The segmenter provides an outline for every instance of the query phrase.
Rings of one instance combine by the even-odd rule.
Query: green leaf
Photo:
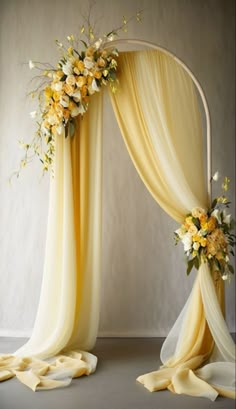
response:
[[[200,261],[198,257],[196,256],[194,259],[194,267],[198,270],[200,265]]]
[[[217,199],[214,199],[212,203],[211,208],[214,209],[217,204]]]
[[[67,76],[66,74],[64,75],[63,76],[60,80],[61,82],[62,80],[62,82],[66,80]]]
[[[69,133],[70,137],[73,137],[75,132],[75,126],[74,121],[70,121],[69,126]]]
[[[80,40],[87,50],[88,46],[87,43],[85,41],[81,40]]]
[[[72,50],[81,58],[80,53],[75,49]]]
[[[188,274],[186,275],[189,275],[194,265],[194,259],[192,259],[188,261],[187,269],[186,273]]]
[[[234,274],[234,270],[233,266],[229,264],[228,267],[229,270],[231,274]]]

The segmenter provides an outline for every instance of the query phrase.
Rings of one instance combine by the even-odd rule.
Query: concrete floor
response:
[[[208,408],[221,409],[235,409],[235,401],[219,397],[215,402],[202,398],[197,398],[181,395],[175,395],[168,391],[150,393],[140,384],[136,382],[136,378],[140,375],[158,368],[160,364],[159,357],[160,350],[163,339],[158,338],[146,339],[117,339],[106,338],[98,339],[96,347],[93,352],[98,356],[98,366],[94,375],[73,380],[71,385],[67,388],[48,391],[43,391],[35,393],[14,379],[0,383],[0,409],[173,409],[204,409]],[[8,353],[13,351],[23,344],[25,340],[17,338],[0,338],[0,353]]]

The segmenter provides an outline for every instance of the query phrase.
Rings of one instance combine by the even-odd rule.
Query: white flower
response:
[[[223,212],[223,222],[229,225],[230,225],[230,222],[231,216],[229,213],[228,215],[225,209]]]
[[[58,119],[56,115],[54,114],[50,114],[52,115],[48,115],[47,120],[50,125],[55,125],[58,121]]]
[[[31,118],[35,118],[37,114],[37,111],[34,111],[30,112],[30,114]]]
[[[219,180],[219,171],[215,172],[216,173],[212,176],[212,180],[217,181]]]
[[[186,229],[184,227],[180,227],[180,228],[175,231],[175,232],[180,238],[181,240],[183,237],[186,233]]]
[[[63,127],[64,128],[62,124],[59,125],[59,127],[58,125],[56,129],[58,134],[61,135],[63,131]]]
[[[198,242],[194,242],[193,247],[194,250],[198,251],[199,247],[200,247],[200,243]]]
[[[117,50],[115,49],[113,49],[111,54],[117,56],[119,55]]]
[[[89,76],[93,75],[91,72],[90,73],[86,67],[83,71],[83,75],[86,76],[91,75]]]
[[[35,65],[33,61],[31,60],[29,60],[29,68],[31,69],[35,68]]]
[[[97,85],[96,81],[94,78],[93,80],[90,87],[89,86],[89,90],[91,93],[95,92],[99,92],[100,89],[99,88]],[[93,92],[90,91],[92,90]]]
[[[65,95],[64,95],[60,97],[60,104],[65,108],[69,106],[69,97]]]
[[[94,67],[94,62],[90,57],[86,57],[85,59],[84,57],[84,62],[85,68],[89,69],[88,70]]]
[[[65,65],[64,63],[62,66],[62,70],[65,75],[72,75],[73,73],[72,63],[69,61],[67,61]]]
[[[211,214],[213,216],[217,219],[218,223],[222,224],[221,223],[221,214],[219,209],[215,209]]]
[[[110,35],[106,38],[110,41],[113,41],[114,39],[115,38],[113,33],[109,34]]]
[[[224,281],[228,279],[228,274],[226,273],[225,272],[222,276],[222,278]]]
[[[103,41],[101,37],[100,39],[95,42],[94,45],[96,49],[99,49]]]
[[[76,92],[72,94],[72,96],[75,102],[79,102],[81,99],[81,93],[79,90],[77,91]]]
[[[76,117],[80,112],[80,110],[78,106],[75,106],[71,111],[71,115],[72,117]]]
[[[86,111],[86,108],[81,104],[80,103],[79,109],[79,113],[83,115]]]
[[[61,91],[62,89],[63,84],[62,81],[60,81],[53,84],[52,82],[51,88],[55,90],[56,91]]]
[[[187,252],[190,250],[191,250],[192,244],[192,236],[188,233],[187,233],[183,236],[182,241],[182,242],[184,246],[184,251]]]

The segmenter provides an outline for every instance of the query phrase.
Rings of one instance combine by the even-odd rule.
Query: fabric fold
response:
[[[99,304],[101,257],[101,199],[102,163],[102,93],[93,96],[90,103],[90,108],[83,118],[76,118],[75,135],[57,135],[55,142],[55,149],[54,168],[51,177],[47,235],[43,279],[37,315],[32,334],[28,342],[11,355],[0,357],[0,380],[5,380],[15,376],[23,383],[33,390],[58,388],[69,384],[72,378],[93,373],[96,367],[97,359],[83,352],[81,354],[75,351],[82,350],[87,351],[92,349],[96,341],[99,315]],[[65,357],[61,357],[62,350]],[[54,362],[50,363],[51,358]]]
[[[119,58],[120,82],[120,90],[115,94],[110,94],[114,111],[130,156],[142,180],[156,201],[171,217],[182,224],[185,217],[195,206],[207,209],[208,198],[206,193],[203,160],[203,133],[197,95],[192,80],[180,64],[164,51],[139,51],[130,53],[122,53]],[[207,265],[202,263],[197,273],[193,288],[186,304],[164,343],[161,352],[161,359],[164,365],[159,370],[139,377],[138,381],[151,391],[167,388],[173,392],[205,397],[214,400],[218,394],[229,397],[235,397],[235,372],[232,367],[235,363],[235,347],[223,317],[224,308],[223,301],[223,284],[214,281]],[[222,373],[226,374],[226,380],[222,381]],[[208,366],[210,361],[214,361],[213,366]]]

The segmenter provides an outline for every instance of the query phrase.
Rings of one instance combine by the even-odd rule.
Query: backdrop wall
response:
[[[69,33],[77,34],[82,23],[81,14],[86,14],[87,5],[80,0],[40,0],[1,0],[0,31],[0,57],[1,65],[0,88],[0,198],[1,202],[0,223],[0,335],[28,336],[31,332],[39,298],[42,277],[47,218],[49,177],[41,178],[41,165],[35,162],[23,172],[20,178],[9,185],[8,178],[16,168],[22,154],[16,140],[30,138],[34,131],[34,124],[28,113],[34,110],[34,102],[24,96],[31,88],[29,81],[32,75],[28,68],[29,59],[56,63],[58,55],[53,41],[57,38],[62,41]],[[130,159],[119,131],[107,96],[105,96],[104,122],[103,237],[103,255],[100,336],[165,336],[173,324],[190,292],[194,276],[186,277],[182,248],[174,246],[173,231],[178,227],[156,204],[142,183]],[[234,0],[135,0],[111,2],[107,0],[98,0],[94,8],[94,14],[99,32],[104,33],[120,25],[123,15],[134,15],[138,9],[145,9],[142,24],[131,22],[126,37],[147,40],[167,48],[183,60],[192,70],[202,85],[208,99],[212,120],[213,148],[213,171],[219,170],[222,175],[227,175],[232,179],[230,197],[234,201],[235,150],[234,31]],[[226,285],[227,306],[227,321],[231,331],[235,333],[235,278],[230,285]]]

